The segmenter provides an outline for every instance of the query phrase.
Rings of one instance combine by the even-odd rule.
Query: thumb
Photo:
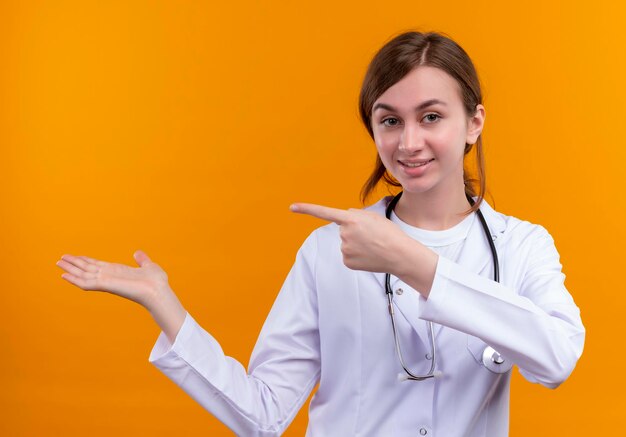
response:
[[[143,266],[147,263],[151,261],[147,254],[141,250],[137,250],[133,255],[133,256],[135,260],[138,264],[139,266]]]

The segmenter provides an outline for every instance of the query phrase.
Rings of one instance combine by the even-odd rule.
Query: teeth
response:
[[[433,160],[431,160],[421,163],[409,163],[403,162],[403,166],[404,165],[411,168],[419,167],[424,165],[432,161]]]

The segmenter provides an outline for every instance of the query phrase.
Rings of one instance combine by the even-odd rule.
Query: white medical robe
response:
[[[280,436],[319,381],[319,387],[310,404],[307,437],[361,436],[494,437],[508,436],[510,367],[514,363],[526,379],[554,389],[570,375],[583,349],[585,333],[577,307],[564,285],[564,276],[553,239],[543,227],[497,212],[485,201],[480,205],[496,247],[500,264],[500,283],[494,283],[492,254],[479,220],[474,220],[456,262],[440,255],[428,300],[398,278],[393,278],[394,299],[397,327],[406,362],[412,371],[426,373],[430,367],[430,344],[425,321],[434,321],[438,378],[421,381],[398,381],[398,374],[403,372],[396,355],[384,287],[384,274],[350,270],[343,264],[338,226],[332,223],[317,229],[305,240],[266,320],[252,354],[248,370],[224,353],[218,342],[188,314],[173,345],[161,332],[148,360],[239,436]],[[502,354],[507,371],[495,374],[483,365],[482,354],[488,344]],[[382,215],[389,197],[368,208]]]

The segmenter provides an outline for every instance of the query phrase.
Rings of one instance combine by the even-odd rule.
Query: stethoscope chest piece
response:
[[[506,373],[512,368],[512,364],[507,360],[502,357],[498,352],[488,345],[483,351],[482,362],[485,367],[489,370],[495,373]]]

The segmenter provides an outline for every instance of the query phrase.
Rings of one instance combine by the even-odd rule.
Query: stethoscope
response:
[[[441,372],[435,370],[436,366],[436,348],[434,337],[433,322],[427,321],[431,352],[431,365],[430,369],[426,375],[419,375],[415,374],[408,369],[404,361],[397,332],[393,306],[393,291],[390,284],[390,274],[386,272],[385,281],[386,294],[388,299],[388,308],[390,315],[392,324],[395,346],[400,363],[407,375],[399,374],[399,379],[421,381],[427,379],[442,376]],[[504,365],[505,361],[503,357],[491,347],[487,346],[484,350],[482,356],[482,364],[489,370],[495,373],[506,373],[510,368],[510,366]],[[494,275],[494,281],[499,282],[499,265],[497,253],[489,228],[480,209],[476,211],[490,247],[493,259]],[[385,214],[387,219],[391,220],[391,214],[400,198],[403,192],[400,192],[390,201],[386,209]],[[472,197],[466,194],[468,200],[473,207],[475,202]]]

